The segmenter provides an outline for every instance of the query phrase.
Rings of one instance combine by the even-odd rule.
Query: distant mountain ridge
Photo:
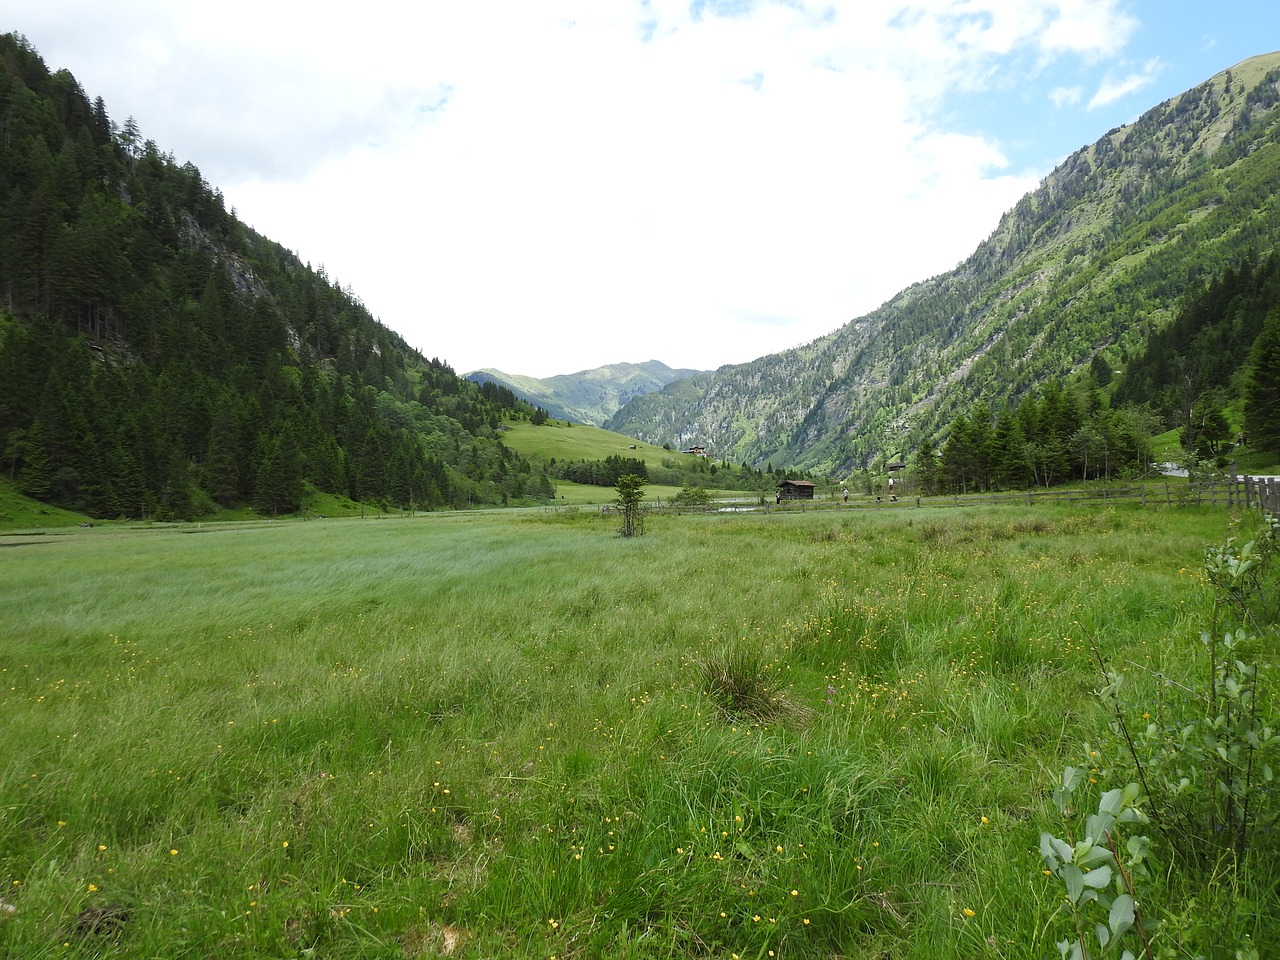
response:
[[[518,397],[544,409],[554,418],[601,426],[620,409],[635,398],[656,392],[676,381],[697,375],[700,371],[671,368],[656,359],[641,363],[618,363],[543,379],[505,373],[497,369],[485,368],[466,374],[465,378],[480,383],[490,382],[508,388]]]
[[[1280,53],[1245,60],[1072,154],[1002,218],[992,235],[954,270],[908,287],[881,307],[806,345],[681,381],[631,401],[604,426],[655,444],[703,444],[722,456],[757,465],[770,460],[838,474],[939,438],[957,412],[979,401],[1001,406],[1051,378],[1070,375],[1101,353],[1115,367],[1143,351],[1147,336],[1165,326],[1178,304],[1224,271],[1277,250],[1280,223]]]

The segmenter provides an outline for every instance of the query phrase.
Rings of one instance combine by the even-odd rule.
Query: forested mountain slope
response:
[[[697,371],[672,369],[656,359],[641,363],[617,363],[569,374],[558,375],[543,379],[506,373],[493,369],[483,369],[467,374],[467,378],[479,383],[492,382],[508,388],[518,397],[544,409],[551,417],[599,426],[632,399],[660,390],[669,383],[695,375]]]
[[[422,508],[492,502],[550,491],[545,477],[533,477],[526,462],[503,447],[496,430],[500,419],[533,413],[504,388],[465,382],[440,360],[428,360],[373,318],[354,293],[238,221],[192,163],[181,164],[142,135],[133,121],[113,123],[101,98],[91,102],[68,71],[51,72],[24,38],[0,35],[0,469],[31,497],[98,516],[185,518],[222,506],[251,505],[268,514],[298,509],[305,484],[369,502]]]
[[[906,452],[925,440],[936,440],[958,413],[981,400],[998,410],[1036,385],[1086,366],[1098,353],[1117,366],[1144,352],[1148,336],[1165,328],[1180,301],[1198,294],[1214,279],[1276,249],[1280,223],[1280,53],[1244,61],[1074,153],[1002,218],[994,233],[954,270],[910,287],[876,310],[805,346],[670,385],[661,393],[636,399],[608,421],[608,428],[656,443],[701,443],[719,455],[758,464],[772,458],[838,473]]]

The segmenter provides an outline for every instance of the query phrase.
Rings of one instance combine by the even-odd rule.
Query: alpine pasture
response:
[[[649,957],[906,958],[1051,957],[1076,931],[1038,848],[1042,831],[1062,829],[1051,795],[1065,765],[1082,764],[1100,789],[1133,779],[1111,733],[1096,651],[1128,672],[1139,697],[1160,698],[1163,677],[1191,685],[1214,604],[1203,551],[1254,520],[1211,509],[1008,507],[650,517],[643,537],[618,538],[616,516],[580,509],[209,525],[73,528],[0,538],[0,956],[13,957]],[[1274,889],[1206,888],[1154,870],[1150,898],[1171,912],[1248,899],[1233,930],[1276,929]]]

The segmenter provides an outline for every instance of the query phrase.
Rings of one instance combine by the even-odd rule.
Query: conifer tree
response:
[[[1248,442],[1257,449],[1280,455],[1280,310],[1273,310],[1267,318],[1251,352],[1249,374],[1245,394],[1245,426]]]
[[[643,532],[643,509],[642,505],[643,493],[642,487],[649,482],[645,478],[632,474],[625,474],[617,479],[616,485],[617,495],[615,502],[621,514],[620,535],[624,537],[640,536]]]
[[[39,500],[48,496],[52,483],[52,464],[45,441],[45,433],[42,421],[37,418],[26,433],[22,456],[22,468],[19,478],[22,489],[30,497]]]

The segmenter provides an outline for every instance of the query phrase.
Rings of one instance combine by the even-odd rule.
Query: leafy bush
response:
[[[1135,957],[1123,944],[1139,939],[1143,957],[1195,957],[1197,948],[1232,949],[1236,957],[1256,956],[1249,931],[1257,922],[1257,902],[1239,892],[1264,881],[1266,872],[1279,855],[1280,795],[1275,786],[1280,766],[1280,732],[1262,649],[1247,625],[1275,634],[1275,621],[1259,617],[1275,608],[1275,558],[1280,522],[1266,516],[1257,536],[1238,547],[1234,538],[1205,552],[1205,573],[1215,592],[1210,626],[1200,634],[1205,657],[1203,687],[1188,687],[1161,676],[1160,704],[1143,706],[1138,724],[1129,719],[1137,711],[1122,699],[1126,675],[1109,670],[1096,644],[1094,650],[1107,681],[1101,692],[1114,714],[1113,728],[1138,780],[1104,793],[1081,831],[1074,796],[1083,783],[1096,784],[1103,773],[1068,765],[1053,796],[1068,826],[1066,840],[1046,831],[1039,842],[1047,872],[1062,881],[1076,932],[1057,944],[1065,960],[1087,960],[1094,943],[1100,952]],[[1148,878],[1144,863],[1154,850],[1167,859],[1171,892],[1183,885],[1223,908],[1180,911],[1165,906],[1163,936],[1160,920],[1144,923],[1136,884]],[[1134,834],[1122,842],[1117,825],[1150,823],[1156,839]]]
[[[695,486],[684,488],[671,498],[672,503],[682,507],[705,506],[711,502],[710,494],[701,486]]]

